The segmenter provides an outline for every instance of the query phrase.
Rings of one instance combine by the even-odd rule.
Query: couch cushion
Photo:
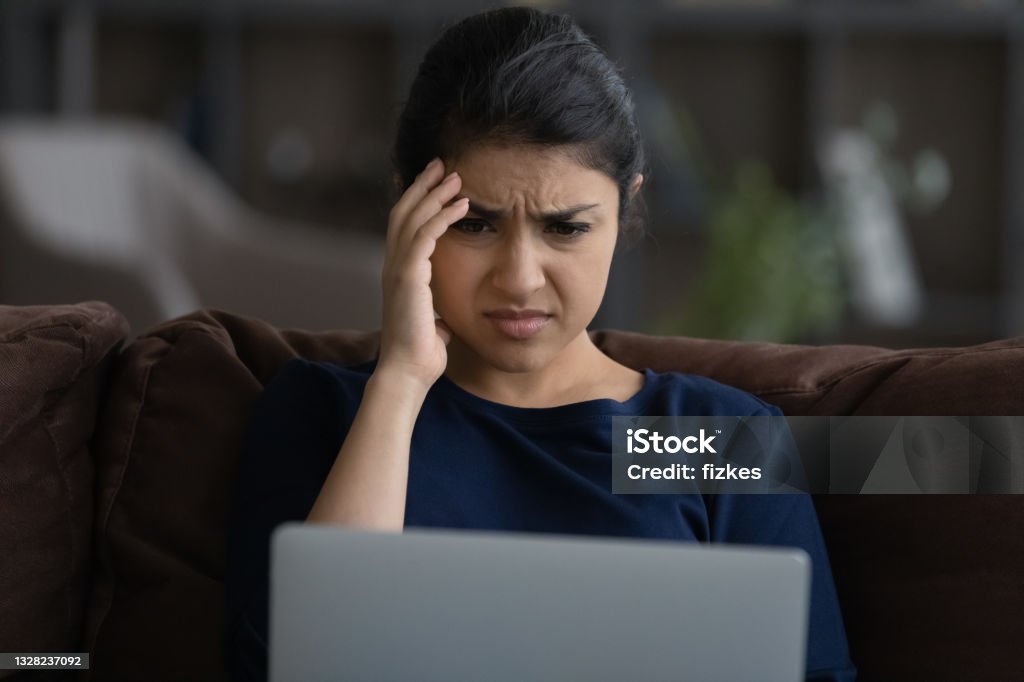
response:
[[[376,332],[337,331],[316,333],[277,330],[267,324],[218,311],[201,311],[157,327],[130,346],[118,367],[98,441],[97,575],[87,638],[94,674],[121,679],[227,678],[221,644],[226,524],[235,460],[252,405],[264,385],[287,358],[297,355],[342,364],[356,364],[374,357],[379,336]],[[1024,591],[1017,576],[1024,573],[1024,544],[1017,529],[1024,520],[1020,496],[906,497],[831,496],[816,499],[833,562],[855,661],[866,679],[965,679],[973,676],[1001,678],[1017,663],[1011,641],[1024,637],[1023,626],[1009,618],[1024,609]],[[1024,339],[968,348],[902,351],[846,346],[816,348],[655,337],[616,331],[591,333],[605,353],[629,366],[703,374],[757,393],[790,414],[1024,414],[1020,370],[1024,363]],[[978,622],[1002,626],[979,636]],[[188,657],[166,657],[166,651],[188,651]]]
[[[90,449],[102,383],[128,330],[126,319],[105,303],[92,302],[70,305],[22,307],[0,306],[0,534],[0,652],[79,652],[91,570],[93,490],[93,464]]]

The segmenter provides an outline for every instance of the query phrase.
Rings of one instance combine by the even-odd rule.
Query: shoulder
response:
[[[678,372],[652,372],[651,377],[655,387],[648,408],[648,413],[653,415],[658,408],[665,414],[690,415],[781,415],[779,408],[748,392],[703,376]]]
[[[323,361],[315,361],[300,357],[293,357],[283,363],[277,373],[267,385],[267,389],[274,387],[305,388],[319,387],[324,388],[364,388],[376,364],[376,360],[356,365],[343,366]]]
[[[312,361],[296,357],[284,362],[256,400],[250,415],[245,442],[246,449],[257,451],[250,458],[269,458],[275,461],[286,453],[307,452],[318,462],[337,453],[336,441],[344,436],[343,431],[352,420],[359,406],[369,373],[364,366],[342,367],[329,363]]]
[[[284,362],[273,377],[264,387],[256,409],[277,410],[329,410],[332,414],[342,407],[359,404],[375,362],[351,366],[341,366],[327,362],[314,361],[299,357],[294,357]]]

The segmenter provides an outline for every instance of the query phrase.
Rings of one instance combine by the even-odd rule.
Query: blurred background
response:
[[[647,237],[616,257],[606,299],[592,328],[797,343],[865,343],[896,347],[961,345],[1024,334],[1024,4],[1015,0],[575,1],[528,3],[572,14],[622,68],[634,92],[650,155]],[[379,263],[391,197],[389,154],[395,121],[421,55],[445,25],[495,3],[335,0],[0,0],[0,304],[25,304],[105,299],[126,313],[136,333],[161,320],[207,306],[306,329],[379,327]]]

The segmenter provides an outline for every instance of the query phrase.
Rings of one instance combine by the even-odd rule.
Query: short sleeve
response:
[[[281,522],[306,519],[332,466],[356,407],[340,388],[339,384],[323,366],[300,359],[289,360],[267,385],[254,406],[238,460],[229,516],[227,562],[225,580],[227,607],[225,646],[230,670],[235,680],[266,680],[269,586],[269,545],[272,532]]]
[[[788,494],[733,494],[711,495],[706,498],[712,542],[754,545],[769,545],[801,548],[808,553],[812,563],[812,577],[806,672],[806,679],[818,682],[849,682],[856,678],[856,670],[850,659],[846,636],[827,552],[811,497],[804,493]],[[782,416],[781,410],[773,406],[767,412],[774,416]]]

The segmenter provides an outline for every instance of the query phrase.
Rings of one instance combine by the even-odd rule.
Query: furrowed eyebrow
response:
[[[580,204],[582,205],[573,206],[566,209],[542,214],[538,216],[530,216],[539,222],[555,222],[569,220],[579,213],[599,206],[599,204]],[[502,219],[507,216],[507,211],[489,208],[481,206],[471,201],[469,203],[469,211],[483,218],[490,220]]]

